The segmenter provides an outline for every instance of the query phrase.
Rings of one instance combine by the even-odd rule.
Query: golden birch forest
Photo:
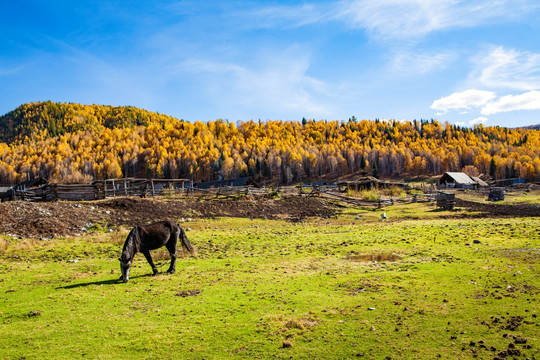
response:
[[[299,121],[281,121],[277,120],[228,122],[221,119],[207,122],[190,122],[132,107],[121,107],[45,102],[24,104],[0,118],[0,183],[12,184],[31,178],[42,177],[58,183],[81,183],[99,179],[129,177],[186,178],[199,182],[250,176],[259,181],[272,181],[283,184],[320,179],[333,179],[353,174],[363,174],[387,178],[406,178],[441,174],[447,171],[464,171],[473,175],[485,174],[494,179],[521,177],[531,181],[540,181],[540,129],[530,129],[475,126],[471,128],[457,126],[432,120],[416,120],[411,122],[358,120],[353,117],[347,121],[303,119]]]

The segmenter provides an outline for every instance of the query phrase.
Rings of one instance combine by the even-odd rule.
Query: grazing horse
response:
[[[194,253],[194,248],[188,239],[184,231],[177,223],[166,220],[147,225],[140,225],[133,228],[130,232],[125,241],[120,259],[121,275],[120,279],[124,282],[128,282],[131,265],[135,254],[139,252],[143,253],[152,268],[154,277],[159,272],[153,262],[149,251],[165,246],[169,251],[171,258],[171,263],[167,272],[174,275],[177,255],[177,245],[179,237],[182,245],[190,253]]]

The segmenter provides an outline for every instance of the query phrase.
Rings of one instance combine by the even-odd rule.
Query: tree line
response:
[[[305,119],[301,121],[241,121],[234,123],[222,119],[206,122],[190,122],[132,107],[121,107],[40,102],[23,105],[0,118],[0,183],[11,184],[30,178],[43,177],[59,183],[86,182],[96,179],[130,177],[187,178],[200,182],[249,176],[261,181],[269,180],[284,183],[333,178],[351,174],[366,174],[379,177],[398,178],[441,174],[447,171],[464,171],[472,175],[486,174],[495,179],[519,177],[532,181],[540,181],[540,130],[528,129],[475,126],[471,128],[457,126],[432,120],[423,120],[407,122],[358,120],[354,117],[346,121],[333,121]]]

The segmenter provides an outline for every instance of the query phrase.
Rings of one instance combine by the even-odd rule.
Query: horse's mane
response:
[[[125,243],[124,242],[121,258],[123,260],[129,260],[133,258],[139,247],[140,243],[140,238],[139,234],[138,227],[134,227],[130,232],[127,237]]]

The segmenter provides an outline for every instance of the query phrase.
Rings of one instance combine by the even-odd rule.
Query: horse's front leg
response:
[[[142,251],[143,254],[152,268],[153,272],[153,276],[154,276],[158,274],[158,270],[157,268],[154,264],[150,254],[149,250],[144,250],[146,251]]]

